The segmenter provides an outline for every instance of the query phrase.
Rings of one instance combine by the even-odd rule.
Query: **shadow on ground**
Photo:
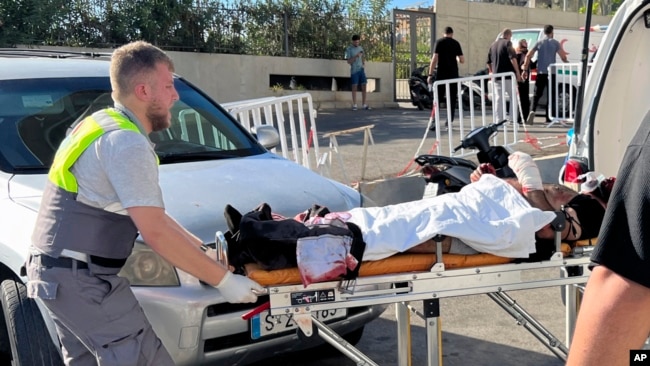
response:
[[[525,365],[548,366],[560,366],[564,363],[554,356],[540,353],[443,331],[442,335],[443,343],[443,366],[518,366]],[[374,321],[367,327],[361,340],[357,347],[375,362],[380,365],[398,365],[397,343],[395,333],[395,322],[380,318]],[[260,366],[264,365],[305,366],[341,366],[356,365],[356,363],[334,350],[315,352],[310,350],[282,355],[254,365]],[[426,331],[422,326],[412,326],[412,365],[427,365],[427,356]]]

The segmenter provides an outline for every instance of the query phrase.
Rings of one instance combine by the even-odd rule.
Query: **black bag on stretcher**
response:
[[[232,206],[227,205],[224,213],[229,231],[224,234],[228,243],[228,258],[229,264],[235,267],[235,273],[244,274],[244,265],[248,263],[255,263],[265,270],[272,270],[299,266],[297,257],[298,241],[302,239],[310,244],[336,241],[349,244],[349,254],[354,260],[345,261],[346,273],[342,276],[347,279],[357,278],[365,247],[361,231],[354,223],[346,223],[342,226],[337,225],[323,224],[309,226],[294,219],[289,219],[273,214],[271,208],[266,202],[251,211],[243,215]],[[304,214],[305,219],[317,216],[322,217],[330,212],[327,208],[315,205]],[[327,255],[314,250],[315,255],[321,255],[319,260],[327,260]],[[309,255],[307,260],[311,260],[314,256]],[[313,278],[307,282],[315,282]],[[302,255],[303,261],[306,256]]]

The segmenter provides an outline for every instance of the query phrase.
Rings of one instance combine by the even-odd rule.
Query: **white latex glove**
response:
[[[253,290],[261,293],[265,291],[262,286],[246,277],[241,275],[236,275],[227,270],[226,274],[217,286],[214,286],[219,289],[224,298],[231,303],[251,303],[257,301],[257,295],[253,293]]]
[[[522,152],[515,152],[508,156],[508,165],[516,175],[521,185],[524,192],[535,190],[543,190],[543,186],[541,176],[538,167],[530,155]]]

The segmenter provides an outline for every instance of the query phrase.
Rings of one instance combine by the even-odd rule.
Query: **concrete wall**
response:
[[[305,76],[349,77],[349,66],[344,60],[330,60],[222,54],[208,54],[185,52],[168,52],[175,62],[177,72],[205,91],[219,102],[227,102],[301,92],[305,91],[273,91],[269,86],[269,78],[271,74]],[[549,10],[470,2],[459,0],[445,0],[437,2],[437,34],[443,34],[445,26],[452,26],[455,32],[454,36],[462,45],[466,63],[459,68],[461,75],[473,73],[485,67],[487,51],[499,32],[505,27],[516,28],[541,27],[549,22],[557,28],[577,29],[584,24],[584,15],[573,13]],[[394,97],[394,71],[391,63],[368,62],[365,67],[368,78],[378,79],[378,89],[368,94],[368,103],[375,108],[395,106]],[[348,108],[351,103],[351,95],[349,91],[310,91],[317,108]],[[611,17],[593,16],[592,24],[608,24]],[[110,52],[113,50],[103,50],[93,49],[89,51]],[[341,45],[342,53],[346,45]]]
[[[349,66],[344,60],[332,60],[222,54],[204,54],[180,52],[169,52],[175,63],[177,73],[199,86],[220,102],[228,102],[294,93],[304,93],[306,90],[290,91],[273,91],[269,86],[269,77],[273,74],[279,75],[345,77],[350,77]],[[368,103],[374,107],[385,107],[393,103],[393,93],[394,85],[392,63],[367,62],[365,67],[368,79],[377,79],[378,90],[368,93]],[[351,92],[309,91],[317,107],[325,107],[350,106]],[[360,103],[360,92],[358,92],[358,102]]]

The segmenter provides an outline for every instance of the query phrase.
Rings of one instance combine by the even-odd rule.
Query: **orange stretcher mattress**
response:
[[[428,271],[436,262],[436,255],[428,253],[422,254],[403,253],[395,255],[381,260],[362,262],[359,272],[361,277],[394,273],[417,272]],[[300,284],[301,280],[298,268],[292,268],[273,270],[269,271],[261,269],[257,264],[252,263],[246,265],[247,276],[258,283],[263,286]],[[443,260],[446,269],[469,267],[484,265],[499,264],[509,263],[513,259],[487,254],[461,255],[450,254],[443,254]]]
[[[436,262],[436,255],[428,253],[423,254],[407,253],[402,253],[381,260],[362,262],[359,272],[360,277],[400,273],[429,271]],[[301,280],[298,268],[292,268],[273,270],[263,270],[257,264],[251,263],[245,266],[248,277],[263,286],[301,284]],[[443,254],[443,261],[446,269],[453,269],[510,263],[514,259],[482,253],[473,255]],[[588,246],[596,244],[597,239],[593,238],[569,243],[562,243],[562,251],[565,256],[570,254],[573,247],[578,246]]]

